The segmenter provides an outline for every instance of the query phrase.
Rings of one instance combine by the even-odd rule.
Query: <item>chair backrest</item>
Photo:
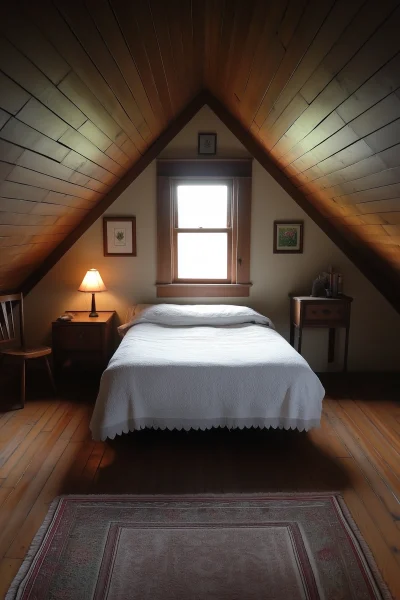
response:
[[[0,296],[0,346],[7,343],[18,341],[23,349],[25,345],[24,330],[23,296],[20,292],[19,293]],[[19,329],[16,325],[14,314],[17,304],[19,307]]]

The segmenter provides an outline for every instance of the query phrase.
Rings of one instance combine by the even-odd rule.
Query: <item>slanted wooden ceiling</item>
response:
[[[8,0],[0,6],[0,289],[19,289],[54,250],[90,214],[128,172],[201,90],[209,90],[296,186],[294,197],[322,215],[327,229],[338,231],[347,245],[385,275],[387,287],[400,285],[400,6],[395,0],[109,0]]]

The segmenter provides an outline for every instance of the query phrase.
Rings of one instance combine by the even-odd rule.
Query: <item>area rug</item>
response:
[[[390,593],[381,579],[375,564],[340,496],[332,494],[277,494],[246,496],[141,497],[137,496],[66,496],[55,500],[28,554],[5,599],[100,600],[272,600],[350,600],[391,599]]]

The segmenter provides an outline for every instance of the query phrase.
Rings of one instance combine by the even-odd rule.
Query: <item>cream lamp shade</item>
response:
[[[87,272],[78,290],[82,292],[87,292],[92,293],[92,309],[89,315],[91,317],[98,317],[98,313],[96,312],[95,297],[95,292],[102,292],[107,290],[107,289],[97,269],[91,269],[87,271]]]

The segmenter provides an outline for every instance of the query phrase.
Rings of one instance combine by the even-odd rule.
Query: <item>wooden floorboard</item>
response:
[[[144,430],[107,442],[93,442],[88,428],[97,386],[96,382],[83,385],[72,382],[57,399],[41,393],[35,383],[28,392],[29,399],[24,410],[6,412],[0,404],[0,464],[0,598],[4,596],[54,498],[63,493],[124,493],[145,494],[226,493],[288,491],[340,491],[363,536],[370,547],[381,572],[395,598],[400,598],[400,413],[398,379],[383,376],[368,380],[351,376],[345,379],[334,378],[324,381],[327,392],[320,429],[308,432],[251,430],[233,431],[221,430],[178,432]],[[11,397],[18,387],[6,387],[9,402],[18,400]]]

